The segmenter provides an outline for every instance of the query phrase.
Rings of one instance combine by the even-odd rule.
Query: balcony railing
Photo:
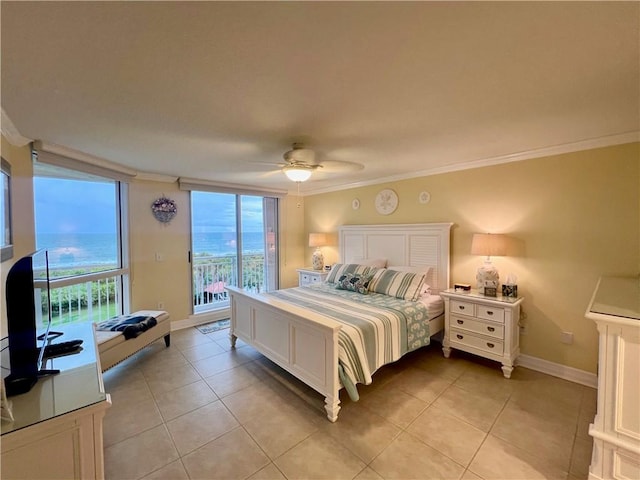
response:
[[[122,275],[114,275],[112,271],[85,275],[80,278],[74,277],[59,279],[52,279],[49,300],[49,308],[52,319],[52,325],[56,325],[82,321],[88,321],[99,322],[111,318],[120,314],[122,301],[121,296],[121,287]],[[41,292],[43,296],[43,313],[46,313],[46,292]]]
[[[122,302],[121,275],[113,275],[113,271],[90,273],[81,277],[72,277],[52,279],[49,310],[52,316],[52,325],[56,325],[87,320],[98,322],[120,315]],[[225,286],[238,286],[237,256],[195,256],[193,261],[194,309],[196,313],[228,307],[229,300]],[[242,258],[242,281],[240,286],[249,291],[257,293],[265,291],[264,257],[262,253],[245,255]],[[43,313],[46,314],[46,295],[43,291]]]
[[[194,256],[193,263],[194,309],[196,313],[228,306],[229,297],[225,288],[228,285],[234,286],[238,285],[237,256],[231,255],[227,256]],[[264,281],[264,254],[242,255],[242,280],[240,287],[252,292],[258,293],[265,290]]]

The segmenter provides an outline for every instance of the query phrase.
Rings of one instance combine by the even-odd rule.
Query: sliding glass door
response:
[[[277,199],[267,197],[196,191],[191,191],[192,215],[192,250],[193,296],[194,313],[198,313],[228,307],[228,296],[225,289],[226,285],[237,286],[255,292],[259,292],[276,289],[277,285]]]

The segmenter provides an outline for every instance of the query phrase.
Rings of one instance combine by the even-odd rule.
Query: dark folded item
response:
[[[150,328],[157,325],[157,321],[154,317],[148,316],[126,316],[124,317],[119,317],[102,322],[97,324],[97,329],[104,331],[121,331],[126,339],[135,338]]]

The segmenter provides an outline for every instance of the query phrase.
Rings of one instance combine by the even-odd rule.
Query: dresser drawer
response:
[[[457,300],[451,300],[451,312],[457,314],[472,316],[476,315],[475,314],[474,309],[475,305],[473,303]]]
[[[465,330],[478,333],[500,339],[500,340],[504,339],[504,324],[491,323],[478,320],[474,318],[468,318],[460,316],[451,316],[451,327],[453,328]]]
[[[498,355],[503,355],[503,343],[501,340],[497,339],[482,337],[466,331],[452,328],[450,337],[450,341],[455,345],[456,344],[466,345],[480,350]]]
[[[503,308],[498,308],[490,306],[482,305],[476,305],[476,317],[489,320],[496,322],[504,323],[505,312]]]

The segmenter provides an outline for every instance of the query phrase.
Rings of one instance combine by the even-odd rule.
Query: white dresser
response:
[[[640,479],[640,278],[602,277],[599,281],[586,313],[586,318],[596,322],[599,335],[598,379],[597,413],[588,433],[593,437],[593,449],[589,475],[589,479]]]
[[[82,352],[49,360],[44,368],[61,370],[59,374],[40,378],[29,392],[10,397],[14,422],[1,421],[1,462],[0,477],[7,479],[99,479],[104,478],[102,421],[106,410],[111,404],[109,395],[104,392],[100,363],[95,341],[93,326],[89,323],[54,328],[65,332],[59,340],[83,339]]]
[[[330,272],[323,270],[315,270],[310,267],[306,268],[297,269],[299,276],[299,286],[303,286],[308,285],[324,282],[328,276]]]
[[[502,370],[505,377],[509,379],[514,367],[514,363],[519,354],[519,330],[518,325],[520,313],[520,306],[524,297],[513,298],[500,295],[496,297],[489,297],[472,290],[468,292],[458,292],[453,289],[449,289],[439,294],[444,298],[445,306],[445,332],[443,342],[443,353],[446,358],[450,357],[451,348],[461,350],[494,360],[502,363]]]

